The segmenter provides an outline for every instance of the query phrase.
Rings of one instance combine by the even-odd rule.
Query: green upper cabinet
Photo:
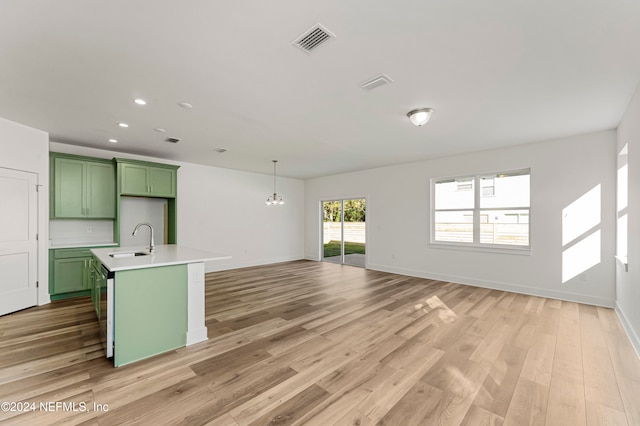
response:
[[[177,190],[177,172],[178,166],[176,166],[130,160],[116,159],[118,165],[119,189],[120,195],[125,195],[151,197],[175,198]]]
[[[50,214],[51,218],[68,218],[93,219],[97,218],[112,219],[116,217],[115,166],[111,161],[55,153],[51,153],[51,199]]]

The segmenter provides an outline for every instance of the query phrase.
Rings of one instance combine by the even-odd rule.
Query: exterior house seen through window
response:
[[[466,246],[487,247],[516,247],[529,248],[530,190],[530,169],[523,170],[447,178],[432,179],[432,243],[441,243]]]

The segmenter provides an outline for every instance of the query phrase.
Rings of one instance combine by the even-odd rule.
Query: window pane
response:
[[[455,212],[435,212],[435,241],[460,242],[464,242],[473,243],[473,211],[457,211]]]
[[[504,210],[480,211],[480,242],[484,244],[500,244],[529,246],[529,209],[525,210]]]
[[[528,171],[526,172],[517,172],[513,174],[500,174],[480,177],[481,187],[481,193],[480,208],[499,208],[530,207],[530,175]]]
[[[466,178],[460,178],[437,181],[435,184],[435,210],[452,209],[474,209],[474,180],[471,176]]]

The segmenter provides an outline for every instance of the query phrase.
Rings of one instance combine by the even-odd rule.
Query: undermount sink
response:
[[[115,252],[113,253],[109,253],[109,256],[115,258],[133,257],[140,256],[145,256],[151,254],[147,252]]]

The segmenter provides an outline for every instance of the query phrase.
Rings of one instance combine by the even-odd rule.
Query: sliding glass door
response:
[[[322,234],[322,261],[365,267],[366,243],[366,199],[360,199],[350,199],[323,201],[322,206],[323,221]]]

